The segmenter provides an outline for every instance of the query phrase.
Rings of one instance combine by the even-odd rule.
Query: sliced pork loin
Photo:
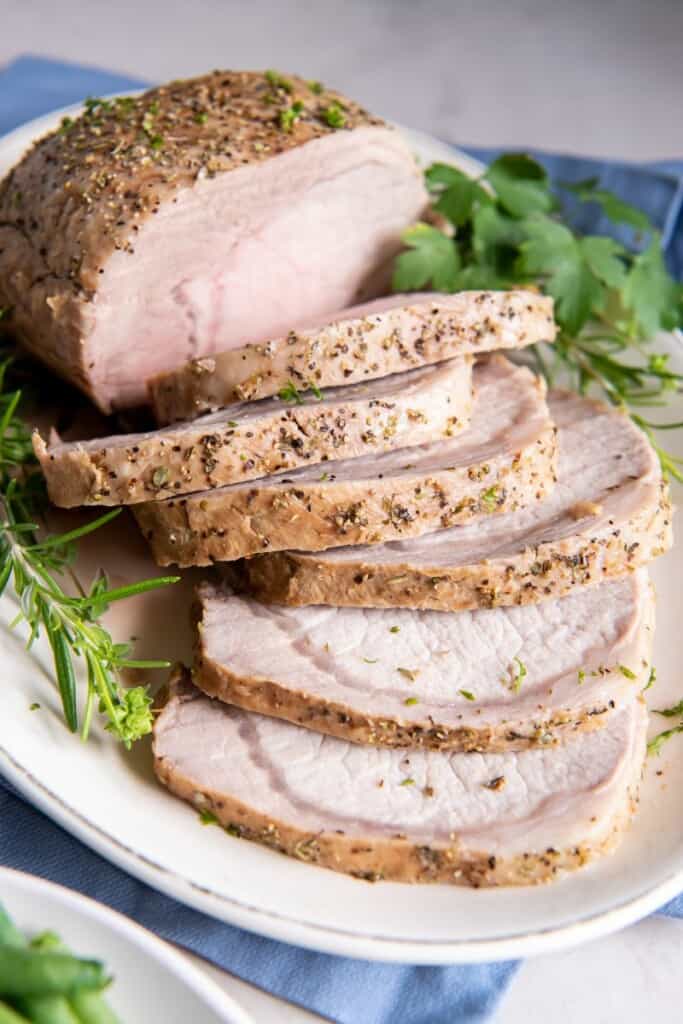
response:
[[[559,461],[557,483],[544,501],[507,514],[485,518],[417,538],[377,545],[339,548],[315,555],[298,551],[259,555],[244,564],[251,591],[262,600],[294,605],[327,604],[372,607],[405,607],[453,610],[532,603],[569,592],[573,587],[620,575],[641,566],[669,548],[672,541],[670,502],[657,457],[645,436],[626,415],[572,393],[551,393],[548,408],[558,428]]]
[[[614,847],[633,810],[645,751],[646,711],[638,699],[610,718],[604,728],[578,735],[561,747],[481,755],[427,751],[403,751],[363,747],[211,700],[186,683],[178,684],[155,725],[155,768],[160,781],[199,810],[211,811],[232,835],[253,839],[303,860],[370,880],[385,879],[406,882],[446,882],[478,886],[545,882],[565,870],[576,868]]]
[[[47,445],[38,433],[34,434],[34,448],[47,481],[50,498],[58,506],[131,504],[262,477],[303,465],[382,452],[452,436],[468,426],[472,402],[472,375],[471,356],[349,387],[329,390],[319,399],[311,395],[290,403],[277,399],[238,404],[190,422],[149,433],[122,435],[88,441],[65,443],[56,438]]]
[[[374,543],[418,534],[496,512],[510,510],[542,499],[555,478],[555,429],[549,417],[543,385],[529,372],[497,356],[474,369],[475,400],[471,427],[454,438],[414,448],[341,461],[321,471],[319,464],[261,480],[256,484],[241,483],[184,497],[144,503],[135,507],[135,515],[158,564],[203,565],[296,546],[311,551],[351,543]]]
[[[555,340],[552,299],[522,290],[507,292],[462,292],[455,294],[396,295],[343,311],[336,317],[261,344],[253,344],[193,360],[177,370],[151,379],[150,394],[158,422],[163,424],[192,417],[239,400],[252,400],[275,395],[291,381],[303,391],[312,384],[320,388],[359,382],[469,353],[516,348],[542,341]]]
[[[220,72],[155,88],[136,98],[88,102],[83,114],[35,144],[0,186],[0,305],[13,307],[13,327],[34,354],[86,392],[105,411],[146,401],[146,379],[194,358],[276,336],[380,292],[387,283],[379,272],[400,248],[402,229],[419,219],[428,201],[413,153],[398,132],[337,93],[272,73]]]
[[[596,728],[631,701],[648,681],[653,623],[653,597],[645,568],[636,573],[536,605],[449,614],[426,611],[313,607],[300,609],[268,607],[207,583],[200,588],[197,651],[193,675],[194,683],[209,696],[354,742],[379,746],[475,751],[496,751],[552,744],[579,730]]]

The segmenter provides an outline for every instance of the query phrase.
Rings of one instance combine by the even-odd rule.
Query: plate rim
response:
[[[567,923],[491,939],[401,939],[380,934],[362,935],[263,909],[202,887],[180,874],[157,864],[94,825],[13,759],[4,748],[0,746],[0,763],[4,777],[33,805],[108,861],[169,897],[222,921],[261,935],[316,951],[359,959],[423,965],[492,962],[573,948],[587,941],[603,937],[631,924],[660,908],[683,890],[683,863],[660,882],[619,904]],[[0,168],[3,150],[20,142],[28,147],[33,139],[53,127],[61,117],[81,109],[81,103],[60,108],[26,122],[0,137]],[[456,147],[424,132],[396,125],[412,142],[440,149],[470,174],[484,168],[481,163]],[[132,90],[127,94],[138,94],[141,90]]]
[[[6,882],[22,890],[37,890],[38,894],[48,892],[70,911],[74,910],[76,916],[96,920],[107,930],[122,938],[124,942],[153,960],[165,970],[177,977],[207,1008],[216,1013],[218,1018],[228,1024],[252,1024],[252,1019],[244,1008],[221,988],[215,981],[170,944],[126,915],[104,903],[64,885],[20,869],[0,865],[0,892]]]

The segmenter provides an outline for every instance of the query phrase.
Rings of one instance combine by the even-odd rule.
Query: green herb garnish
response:
[[[291,106],[280,111],[279,116],[279,123],[282,130],[288,133],[292,131],[293,126],[299,119],[304,110],[304,104],[300,101],[295,101]]]
[[[151,698],[146,686],[123,688],[120,671],[131,668],[149,669],[168,666],[167,661],[144,661],[130,658],[130,644],[115,642],[100,620],[112,603],[176,582],[179,577],[159,577],[112,589],[104,573],[97,576],[87,590],[76,581],[72,569],[78,540],[111,522],[122,510],[114,509],[98,518],[65,533],[39,536],[36,520],[49,505],[42,475],[34,455],[29,430],[17,413],[22,393],[5,386],[11,359],[6,357],[0,364],[0,594],[11,583],[19,601],[20,610],[10,626],[25,622],[29,630],[28,647],[42,634],[50,645],[66,723],[74,733],[79,727],[78,697],[74,663],[80,660],[86,668],[87,690],[80,728],[83,739],[87,737],[95,707],[104,716],[106,729],[127,746],[152,730]],[[66,579],[76,582],[78,592],[74,597],[61,583]]]
[[[506,154],[493,161],[477,180],[446,164],[434,164],[426,170],[426,180],[436,210],[457,229],[453,239],[425,222],[410,227],[402,237],[407,248],[396,260],[393,279],[394,291],[433,289],[450,292],[466,289],[493,289],[536,286],[554,298],[559,334],[554,345],[536,344],[531,351],[540,372],[553,384],[560,369],[580,394],[595,390],[611,404],[626,411],[653,443],[665,473],[683,482],[682,461],[669,456],[654,440],[655,431],[683,426],[676,423],[654,423],[642,416],[642,406],[663,406],[683,381],[683,376],[670,370],[666,354],[651,351],[651,339],[658,330],[671,330],[683,322],[683,289],[670,277],[663,260],[659,236],[644,213],[599,186],[596,180],[552,188],[544,167],[525,154]],[[574,233],[563,220],[562,199],[570,191],[582,202],[598,203],[612,223],[630,226],[635,234],[632,248],[607,237]],[[644,249],[637,251],[641,235],[647,235]]]
[[[321,110],[321,116],[325,123],[330,127],[337,129],[343,128],[346,124],[347,118],[342,106],[336,101]]]
[[[498,502],[499,486],[496,484],[484,491],[479,497],[488,512],[494,511],[497,506]]]
[[[265,73],[265,77],[268,82],[273,88],[282,90],[288,93],[292,93],[292,83],[275,70],[267,70]]]
[[[409,706],[413,706],[419,704],[418,698],[414,697],[409,697],[404,700],[404,705]]]
[[[363,656],[362,660],[367,664],[374,664],[378,663],[379,659],[371,659],[364,657]]]
[[[400,627],[397,625],[391,625],[393,626],[389,627],[389,632],[393,634],[396,634],[400,632]]]
[[[286,385],[281,388],[278,393],[280,400],[293,404],[299,405],[303,404],[303,400],[299,392],[293,382],[289,380]]]
[[[585,680],[586,674],[585,670],[581,669],[579,671],[578,669],[577,680],[579,685],[583,684]]]
[[[648,690],[653,686],[656,681],[656,671],[655,667],[652,667],[649,676],[647,684],[643,687],[642,694]]]
[[[194,116],[194,120],[196,124],[202,125],[206,123],[208,119],[208,114],[205,112],[197,112]]]
[[[29,709],[31,711],[35,711],[40,709],[41,707],[40,703],[36,702],[34,702],[30,704]]]
[[[202,825],[215,825],[220,824],[219,820],[213,812],[207,809],[200,809],[198,816]]]
[[[660,733],[651,740],[647,746],[647,751],[649,755],[655,754],[658,755],[666,742],[674,736],[683,732],[683,721],[675,726]],[[679,717],[683,718],[683,698],[675,705],[666,709],[656,709],[654,713],[668,718],[675,717]]]
[[[468,690],[460,689],[457,693],[465,699],[469,701],[474,701],[476,700],[475,696],[472,692]]]
[[[683,699],[669,709],[655,709],[653,713],[666,717],[683,717]]]
[[[617,666],[619,672],[626,678],[630,680],[636,680],[637,676],[635,672],[626,666],[621,664]]]
[[[403,786],[411,786],[415,784],[415,780],[414,779],[410,777],[406,777],[401,781],[400,785]]]

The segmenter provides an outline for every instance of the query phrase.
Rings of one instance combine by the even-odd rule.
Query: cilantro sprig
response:
[[[429,223],[416,223],[403,234],[405,249],[396,260],[392,284],[395,291],[413,291],[429,287],[448,292],[470,289],[497,289],[521,286],[537,288],[553,297],[559,333],[554,346],[536,345],[532,350],[537,366],[552,386],[562,370],[566,382],[582,394],[594,389],[611,404],[624,409],[649,436],[667,474],[683,482],[682,462],[668,455],[655,441],[654,431],[681,427],[681,423],[653,423],[641,413],[642,406],[665,406],[672,393],[680,389],[683,376],[669,369],[667,354],[653,351],[651,339],[657,331],[678,328],[683,320],[683,289],[669,274],[662,255],[660,237],[645,213],[599,186],[595,178],[574,184],[552,186],[544,167],[525,154],[506,154],[493,161],[477,180],[441,162],[428,167],[425,177],[435,211],[455,229],[452,237]],[[614,225],[625,226],[634,237],[629,247],[609,236],[579,234],[568,225],[563,206],[571,193],[574,202],[595,203]]]
[[[87,738],[95,708],[105,718],[105,728],[127,747],[152,730],[151,698],[146,686],[124,687],[121,681],[122,669],[168,667],[168,662],[133,659],[130,644],[116,642],[100,620],[112,603],[176,582],[178,577],[154,578],[119,587],[111,587],[105,574],[99,574],[86,591],[72,573],[78,540],[111,522],[121,510],[115,509],[86,524],[62,534],[44,534],[37,522],[48,504],[43,478],[33,453],[30,432],[17,411],[23,394],[6,386],[6,376],[12,361],[10,357],[0,360],[0,594],[11,584],[20,604],[12,628],[25,621],[29,631],[28,647],[42,634],[50,646],[66,724],[73,733],[80,728],[83,739]],[[81,713],[75,668],[78,661],[85,665],[87,684],[84,705]]]

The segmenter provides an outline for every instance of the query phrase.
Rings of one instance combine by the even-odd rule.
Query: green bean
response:
[[[0,1001],[0,1024],[32,1024],[29,1020],[14,1010],[4,1002]]]
[[[16,927],[3,906],[0,903],[0,945],[8,945],[18,947],[25,946],[26,943],[23,935]]]
[[[100,992],[82,990],[70,997],[69,1003],[77,1014],[81,1024],[120,1024],[119,1018],[110,1008]]]
[[[69,997],[68,1004],[72,1011],[77,1024],[120,1024],[117,1015],[111,1010],[100,992],[83,990]],[[36,937],[31,944],[33,948],[45,950],[58,950],[64,952],[69,952],[68,948],[63,944],[58,936],[50,931]],[[54,1024],[58,1024],[57,1017]],[[46,1019],[45,1024],[50,1024]]]
[[[16,1001],[17,1008],[34,1024],[81,1024],[80,1020],[71,1007],[66,997],[61,995],[35,995],[25,997]]]
[[[25,996],[55,994],[67,995],[83,988],[92,989],[101,988],[106,982],[103,966],[99,961],[79,959],[64,953],[39,951],[0,945],[0,995],[20,998]]]

